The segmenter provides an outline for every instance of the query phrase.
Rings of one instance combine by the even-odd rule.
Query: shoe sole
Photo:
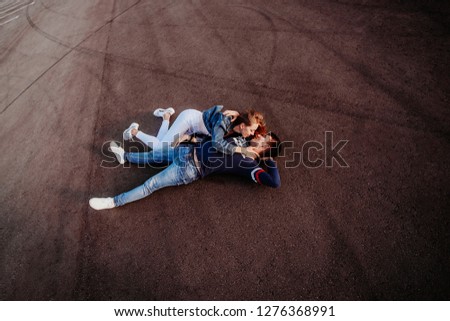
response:
[[[118,162],[123,165],[125,163],[125,159],[124,155],[120,155],[120,154],[113,151],[112,147],[117,148],[121,148],[121,147],[117,145],[113,140],[110,144],[109,150],[114,154]],[[123,151],[123,148],[122,149]]]
[[[154,111],[153,115],[157,117],[163,117],[165,113],[169,113],[172,116],[175,112],[175,110],[171,107],[164,109],[163,108],[159,108]]]
[[[123,133],[123,139],[125,140],[129,140],[133,141],[133,136],[131,134],[131,130],[135,128],[136,129],[140,128],[138,123],[132,123]],[[128,133],[129,132],[130,139],[125,137],[129,135],[125,134]]]

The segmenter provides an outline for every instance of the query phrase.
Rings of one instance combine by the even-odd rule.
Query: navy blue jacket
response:
[[[279,173],[275,162],[269,159],[265,161],[267,169],[267,171],[260,167],[257,161],[250,158],[245,158],[242,154],[238,153],[228,155],[216,152],[212,141],[208,141],[195,147],[195,151],[200,165],[200,173],[201,177],[205,177],[209,175],[221,173],[224,174],[232,174],[246,177],[259,184],[277,188],[281,185]]]

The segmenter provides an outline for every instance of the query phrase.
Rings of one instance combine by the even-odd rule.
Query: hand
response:
[[[178,146],[181,142],[187,141],[189,140],[191,136],[187,134],[185,134],[180,137],[178,137],[172,142],[171,146],[174,147]]]
[[[245,147],[244,149],[243,147],[241,151],[244,156],[250,158],[255,159],[259,157],[259,155],[253,147]]]
[[[234,122],[239,115],[240,115],[239,112],[238,112],[234,110],[225,110],[223,113],[223,115],[227,117],[231,117],[231,122]]]

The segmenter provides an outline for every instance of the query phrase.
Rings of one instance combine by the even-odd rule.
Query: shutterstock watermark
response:
[[[141,142],[135,142],[122,157],[125,157],[125,164],[118,164],[118,158],[115,153],[111,153],[110,145],[112,141],[108,141],[103,144],[102,149],[103,158],[100,166],[104,168],[111,168],[122,167],[126,168],[135,167],[142,168],[146,167],[159,168],[166,166],[174,162],[179,166],[184,166],[188,162],[195,162],[197,166],[201,161],[201,166],[211,169],[223,167],[227,168],[240,167],[249,167],[248,161],[251,153],[245,153],[247,157],[233,157],[216,152],[214,145],[212,142],[200,151],[209,154],[208,158],[200,159],[198,149],[194,157],[194,150],[197,145],[191,144],[181,144],[176,147],[172,147],[169,143],[162,144],[153,150],[150,145],[150,150],[143,152],[149,147]],[[284,141],[278,144],[269,142],[263,153],[265,157],[272,157],[277,156],[278,167],[284,163],[284,168],[296,168],[302,166],[309,169],[338,167],[341,168],[346,168],[350,167],[342,154],[344,147],[348,144],[349,140],[336,140],[332,131],[325,131],[323,141],[313,140],[307,140],[300,146],[298,142],[290,141]],[[249,147],[243,147],[243,149],[249,150]]]
[[[346,146],[349,140],[342,140],[334,141],[334,136],[332,131],[325,131],[324,138],[324,142],[313,140],[305,141],[299,151],[298,146],[295,146],[294,142],[283,142],[284,146],[284,156],[288,150],[292,150],[292,159],[285,160],[285,168],[295,168],[303,165],[304,167],[313,169],[323,167],[330,168],[335,166],[343,168],[347,168],[350,167],[341,154],[342,149]]]

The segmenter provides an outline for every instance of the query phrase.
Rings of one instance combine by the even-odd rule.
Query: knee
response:
[[[151,194],[155,189],[156,184],[155,179],[148,179],[143,185],[143,191],[145,196],[147,196]]]

